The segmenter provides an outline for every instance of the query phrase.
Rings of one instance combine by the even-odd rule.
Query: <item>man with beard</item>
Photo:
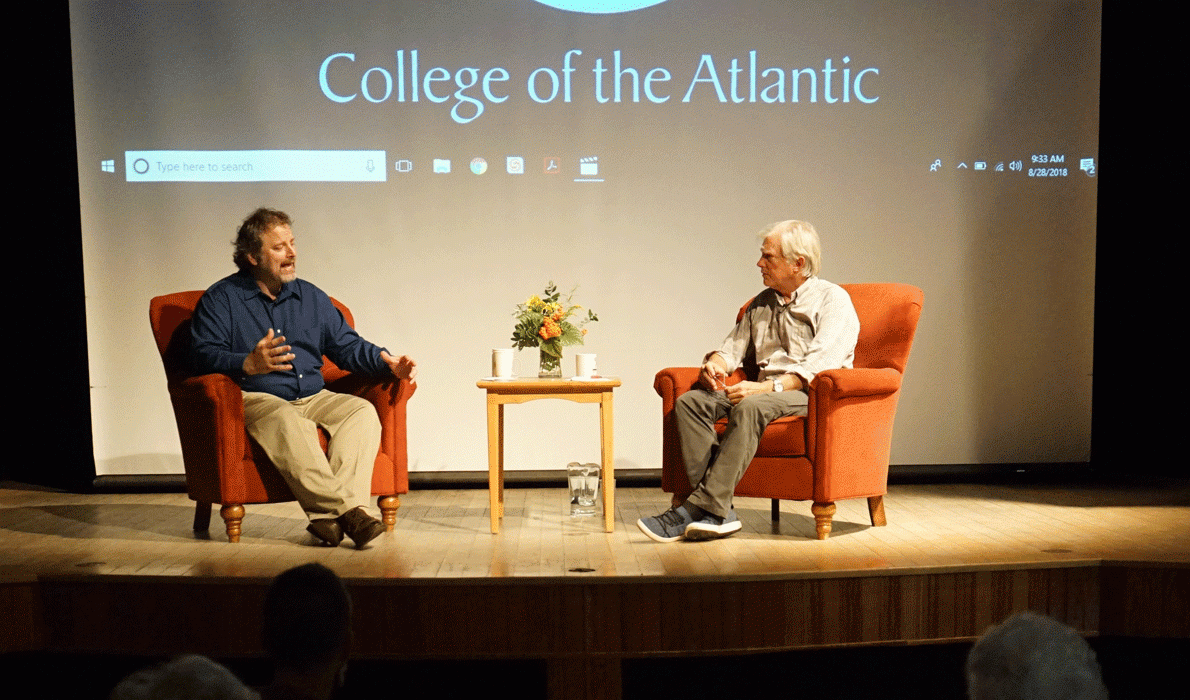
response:
[[[282,474],[310,520],[307,530],[326,546],[338,546],[345,533],[360,548],[384,531],[384,524],[366,512],[363,506],[370,495],[372,470],[379,447],[381,429],[375,409],[363,398],[325,390],[321,369],[323,355],[348,371],[414,380],[417,366],[408,356],[396,357],[360,337],[349,325],[324,291],[297,277],[295,241],[290,217],[282,211],[260,208],[247,217],[236,234],[234,260],[240,271],[212,285],[201,298],[192,319],[193,365],[199,373],[223,373],[235,379],[243,391],[246,429]],[[329,455],[322,452],[317,433],[319,426],[330,434]]]

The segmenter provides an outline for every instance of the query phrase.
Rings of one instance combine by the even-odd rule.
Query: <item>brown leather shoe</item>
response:
[[[369,542],[374,539],[385,531],[385,527],[383,523],[367,514],[362,507],[357,507],[336,519],[338,523],[347,536],[353,540],[357,548],[361,548]]]
[[[307,527],[307,531],[316,537],[324,546],[333,547],[338,547],[343,538],[343,530],[336,519],[328,518],[312,520]]]

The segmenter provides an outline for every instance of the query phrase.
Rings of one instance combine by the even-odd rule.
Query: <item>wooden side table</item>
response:
[[[492,534],[499,533],[501,519],[504,513],[504,408],[506,404],[518,404],[540,399],[560,399],[583,403],[598,403],[600,407],[601,457],[601,475],[605,532],[613,532],[614,525],[613,389],[621,385],[619,378],[601,378],[585,381],[562,379],[519,378],[510,380],[479,380],[476,386],[487,391],[487,420],[489,471],[489,493]]]

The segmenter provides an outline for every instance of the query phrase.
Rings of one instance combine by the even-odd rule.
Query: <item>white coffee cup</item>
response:
[[[513,375],[513,365],[514,353],[513,349],[507,348],[498,348],[492,350],[492,376],[496,378],[511,378]]]
[[[592,378],[596,371],[596,354],[590,353],[581,353],[576,355],[576,377],[586,379]]]

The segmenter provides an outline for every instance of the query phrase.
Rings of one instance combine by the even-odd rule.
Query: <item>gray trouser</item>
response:
[[[808,410],[808,395],[802,391],[757,394],[746,398],[733,407],[723,391],[709,391],[697,388],[681,395],[676,401],[675,411],[683,458],[690,483],[694,490],[686,501],[718,516],[725,518],[731,507],[734,490],[755,455],[760,437],[769,422],[781,417],[806,414]],[[720,441],[714,429],[714,422],[728,416],[728,425]]]
[[[366,505],[370,495],[373,470],[380,444],[381,426],[375,409],[369,402],[359,397],[324,390],[314,395],[293,401],[287,401],[268,393],[244,392],[245,423],[248,431],[277,467],[310,519],[337,517],[358,506]],[[317,430],[320,426],[330,435],[328,454],[322,453]]]

